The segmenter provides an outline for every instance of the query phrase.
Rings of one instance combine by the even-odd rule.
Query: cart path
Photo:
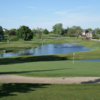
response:
[[[11,75],[0,75],[0,83],[34,83],[49,84],[78,84],[93,83],[100,83],[100,77],[27,77],[23,76]]]

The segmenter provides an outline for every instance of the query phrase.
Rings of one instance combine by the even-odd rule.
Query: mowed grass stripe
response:
[[[93,76],[91,77],[98,76],[99,78],[100,74],[100,62],[95,62],[79,61],[75,61],[74,65],[72,61],[49,61],[47,62],[38,62],[24,63],[4,65],[0,65],[0,74],[13,74],[25,76],[40,77],[73,77],[80,76],[78,77],[85,76]]]

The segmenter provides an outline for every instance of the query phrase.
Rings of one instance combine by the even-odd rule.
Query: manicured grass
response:
[[[53,44],[68,43],[78,43],[80,45],[86,45],[87,48],[92,48],[95,50],[90,51],[76,52],[75,59],[92,59],[96,58],[94,59],[98,58],[96,59],[100,58],[100,41],[83,40],[81,40],[81,38],[71,37],[72,38],[68,37],[65,37],[67,36],[63,37],[62,37],[58,39],[53,37],[57,37],[57,36],[53,34],[48,34],[50,35],[43,35],[42,39],[39,39],[36,37],[32,39],[34,40],[30,41],[25,41],[21,40],[17,41],[12,41],[8,43],[6,42],[0,42],[0,53],[4,53],[3,52],[2,50],[6,50],[8,52],[15,52],[21,50],[32,48],[35,48],[37,44],[38,45],[41,45],[43,40],[45,39],[47,40],[43,43],[46,44]],[[53,56],[63,57],[65,59],[72,59],[73,57],[72,58],[72,53],[67,53],[63,54],[58,54]],[[38,60],[37,58],[37,61],[40,61],[40,59]],[[43,60],[46,61],[46,59]]]
[[[72,61],[49,61],[47,62],[38,62],[22,63],[10,64],[0,65],[0,74],[13,74],[25,76],[40,77],[73,77],[80,76],[78,77],[83,76],[99,76],[100,78],[100,62],[95,62],[79,61],[75,61],[74,65]]]
[[[60,85],[54,84],[56,85],[46,84],[20,84],[20,83],[18,84],[14,83],[16,84],[8,83],[10,84],[6,83],[0,83],[0,100],[100,100],[100,84],[82,84],[78,85],[74,84],[68,85]]]
[[[97,62],[75,61],[74,65],[72,61],[55,61],[58,60],[72,59],[72,53],[66,53],[64,54],[51,55],[41,56],[28,56],[12,57],[8,57],[0,58],[0,74],[12,74],[25,76],[38,77],[62,77],[89,76],[99,76],[100,78],[100,63],[98,62]],[[40,84],[24,84],[18,83],[20,84],[13,83],[15,84],[9,83],[0,83],[0,100],[100,100],[100,84],[84,84],[74,85],[76,84],[68,85],[62,85]],[[43,43],[46,44],[51,44],[66,43],[70,42],[71,43],[76,43],[84,45],[88,45],[85,47],[89,48],[93,48],[95,50],[91,51],[77,52],[75,55],[75,59],[83,59],[100,58],[100,41],[80,40],[82,39],[71,38],[63,37],[59,39],[57,39],[53,38],[58,36],[51,34],[47,35],[44,35],[43,38],[47,40]],[[42,43],[42,40],[37,37],[36,37],[31,41],[25,41],[25,42],[21,40],[14,42],[7,43],[5,42],[0,42],[0,53],[2,53],[2,50],[12,51],[16,51],[30,48],[34,48],[36,44],[37,45]],[[37,61],[44,61],[42,62],[35,62]]]

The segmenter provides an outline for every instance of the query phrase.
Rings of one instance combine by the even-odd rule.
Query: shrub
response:
[[[18,40],[17,36],[10,36],[9,39],[9,41],[18,41],[19,39]]]

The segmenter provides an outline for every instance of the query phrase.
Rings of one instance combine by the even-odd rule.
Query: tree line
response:
[[[59,24],[55,24],[53,27],[53,33],[56,34],[60,35],[64,35],[72,37],[78,37],[80,34],[81,36],[81,34],[83,30],[80,26],[74,26],[65,28],[61,27],[63,26],[62,23],[57,23]],[[99,38],[100,34],[100,29],[99,28],[95,28],[95,30],[91,29],[93,28],[89,28],[85,30],[90,31],[94,31],[95,35],[94,33],[94,36],[98,36]]]
[[[0,28],[0,37],[1,35],[0,40],[5,38],[3,37],[6,36],[9,38],[7,39],[15,40],[22,39],[26,41],[29,40],[33,39],[33,38],[37,33],[40,39],[41,37],[41,35],[44,34],[49,34],[49,31],[46,29],[38,28],[37,26],[37,29],[32,29],[32,30],[27,26],[23,26],[25,25],[21,26],[20,25],[19,29],[12,29],[3,31],[3,29],[1,25]]]
[[[4,36],[8,36],[9,38],[7,39],[15,40],[22,39],[26,41],[29,40],[33,39],[33,37],[37,34],[40,39],[42,38],[42,34],[47,34],[51,33],[59,35],[58,36],[58,37],[62,35],[68,36],[71,37],[77,37],[77,39],[80,34],[81,36],[82,28],[79,26],[75,26],[64,28],[63,27],[62,23],[58,23],[56,24],[51,28],[53,29],[50,33],[47,29],[43,29],[38,27],[36,29],[32,29],[32,31],[28,26],[24,26],[24,25],[19,27],[18,29],[12,29],[3,31],[3,29],[1,25],[0,28],[0,42],[2,38],[3,40],[4,38]],[[99,38],[100,33],[100,29],[98,28],[97,28],[94,30],[95,34],[94,36],[98,36]],[[86,29],[89,31],[93,31],[93,29],[91,28]]]

